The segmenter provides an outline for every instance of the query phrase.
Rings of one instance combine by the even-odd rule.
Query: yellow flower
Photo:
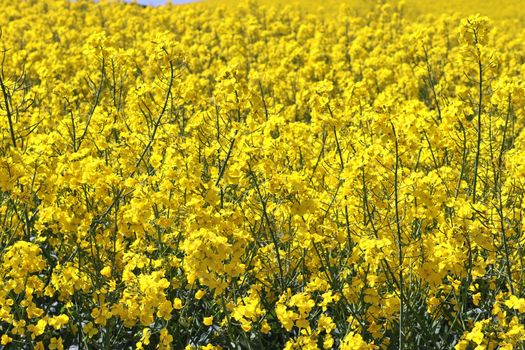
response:
[[[481,297],[481,293],[477,292],[479,293],[477,293],[473,295],[472,296],[474,305],[479,306],[480,299]]]
[[[92,322],[88,322],[83,326],[83,330],[86,334],[88,337],[92,337],[97,334],[99,332],[97,328],[95,328]]]
[[[59,337],[59,338],[52,337],[50,340],[49,347],[50,350],[62,350],[64,349],[62,341],[62,338]]]
[[[202,289],[198,290],[195,294],[195,298],[198,300],[202,299],[202,297],[207,293],[203,290]]]
[[[101,275],[107,278],[109,278],[111,275],[111,267],[109,266],[105,266],[100,272]]]
[[[167,321],[169,321],[172,317],[171,312],[172,314],[173,308],[173,307],[170,301],[166,300],[165,300],[158,305],[158,309],[157,314],[158,316],[163,318]]]
[[[183,305],[182,300],[178,298],[175,298],[173,302],[173,308],[177,310],[178,310],[182,309]]]
[[[149,345],[150,341],[150,338],[151,332],[149,328],[144,328],[142,334],[141,339],[141,343],[145,345]]]
[[[261,331],[263,334],[267,334],[271,331],[271,327],[265,318],[261,324]]]
[[[13,339],[6,334],[3,334],[0,340],[0,343],[5,346],[6,345],[7,345],[12,342]]]
[[[67,325],[69,321],[69,317],[67,315],[63,314],[62,314],[55,317],[49,317],[47,321],[49,326],[53,327],[57,330],[58,330],[62,327]]]
[[[32,339],[34,339],[40,335],[42,335],[45,331],[47,324],[47,323],[44,319],[40,319],[35,325],[30,325],[27,327],[28,329],[32,334]]]
[[[212,316],[208,316],[210,317],[204,317],[203,320],[204,325],[208,326],[212,326],[213,324],[214,317]]]
[[[166,349],[170,348],[173,341],[173,336],[169,334],[169,332],[166,328],[162,328],[160,332],[160,344],[159,344],[161,348],[165,348]]]
[[[508,307],[512,309],[518,310],[520,312],[525,312],[525,299],[523,298],[519,298],[514,295],[511,295],[509,298],[504,304]]]
[[[485,336],[483,332],[483,326],[489,321],[485,320],[483,320],[475,323],[473,329],[464,336],[464,339],[469,340],[473,342],[479,346],[482,344]]]

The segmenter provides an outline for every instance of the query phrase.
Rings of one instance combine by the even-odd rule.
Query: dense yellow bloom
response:
[[[456,13],[444,13],[425,1],[336,2],[261,0],[229,4],[228,0],[150,7],[121,1],[61,0],[17,1],[0,0],[0,321],[1,345],[57,349],[76,347],[103,348],[218,349],[238,346],[243,348],[326,349],[518,348],[524,345],[525,277],[523,271],[525,188],[525,36],[522,3],[510,0],[502,7],[493,0],[455,2]]]

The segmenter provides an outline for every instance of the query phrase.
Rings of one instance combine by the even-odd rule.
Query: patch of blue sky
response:
[[[139,0],[137,1],[139,4],[148,5],[157,6],[165,4],[169,1],[165,0]],[[182,4],[196,1],[194,0],[171,0],[171,3],[176,4]],[[131,2],[130,0],[127,2]]]

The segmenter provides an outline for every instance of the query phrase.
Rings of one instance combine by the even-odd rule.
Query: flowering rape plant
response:
[[[336,10],[318,9],[311,3],[285,5],[251,1],[229,7],[216,2],[148,7],[117,1],[60,0],[0,1],[0,319],[0,348],[209,349],[522,349],[525,345],[524,214],[525,200],[525,67],[524,26],[495,12],[493,18],[468,13],[439,15],[410,3],[383,2],[365,9],[343,4]]]

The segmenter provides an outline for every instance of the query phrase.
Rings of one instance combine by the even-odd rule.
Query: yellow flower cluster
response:
[[[525,209],[525,25],[500,16],[495,21],[480,15],[417,15],[411,4],[383,2],[358,14],[352,6],[342,5],[335,11],[317,10],[312,6],[246,2],[236,7],[212,3],[147,7],[119,1],[61,0],[0,1],[0,291],[0,347],[28,348],[183,349],[512,349],[525,347],[524,213]]]

